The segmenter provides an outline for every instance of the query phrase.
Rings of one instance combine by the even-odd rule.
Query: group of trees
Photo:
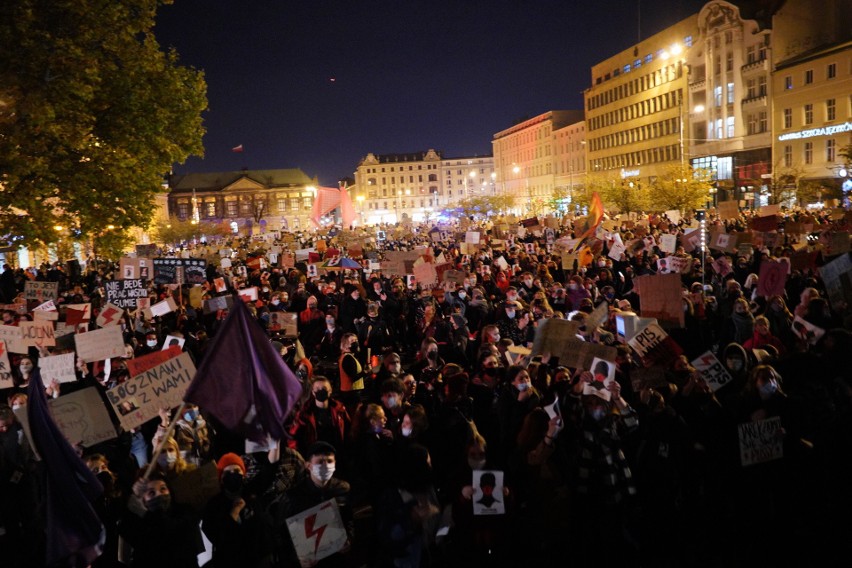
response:
[[[202,112],[207,108],[206,85],[201,71],[180,65],[176,51],[161,49],[152,32],[157,7],[170,0],[127,0],[95,3],[85,0],[14,0],[0,4],[0,223],[6,240],[34,248],[74,239],[96,248],[117,246],[130,227],[147,227],[153,216],[155,196],[161,191],[164,176],[174,164],[184,162],[189,155],[202,155]]]

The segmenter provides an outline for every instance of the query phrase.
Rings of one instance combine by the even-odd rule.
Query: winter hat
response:
[[[241,457],[234,453],[227,453],[220,458],[217,464],[218,473],[220,481],[225,468],[231,465],[238,465],[244,476],[246,472],[246,468],[244,462]]]

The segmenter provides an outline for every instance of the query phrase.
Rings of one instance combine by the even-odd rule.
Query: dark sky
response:
[[[637,42],[637,0],[461,0],[438,2],[409,0],[177,0],[159,10],[156,32],[161,45],[177,48],[183,63],[205,71],[208,88],[209,109],[205,115],[204,159],[194,157],[174,169],[178,173],[297,167],[327,186],[352,173],[366,153],[405,153],[435,148],[446,157],[491,154],[491,136],[519,120],[551,110],[582,109],[582,91],[590,84],[590,67]],[[700,10],[703,0],[641,0],[641,32],[644,39]],[[245,149],[241,155],[230,150],[241,143]]]

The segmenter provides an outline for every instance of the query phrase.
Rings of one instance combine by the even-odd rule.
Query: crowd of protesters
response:
[[[610,254],[616,232],[625,244],[634,240],[632,224],[616,223],[607,235],[585,239],[586,253],[572,266],[563,266],[556,241],[574,236],[570,223],[562,223],[550,237],[541,226],[491,246],[497,224],[473,225],[484,236],[474,250],[416,229],[385,227],[386,240],[368,242],[364,252],[421,248],[431,259],[441,256],[464,276],[426,289],[402,276],[377,270],[328,270],[312,278],[302,258],[289,268],[252,262],[274,243],[241,238],[158,253],[203,257],[228,245],[232,267],[209,261],[202,301],[250,287],[258,288],[257,301],[242,299],[301,384],[299,404],[286,421],[287,438],[256,445],[225,428],[202,407],[163,408],[157,419],[78,453],[105,489],[94,505],[107,531],[103,551],[93,566],[196,566],[206,538],[214,566],[299,566],[285,519],[331,499],[336,500],[349,538],[344,548],[319,562],[319,566],[730,566],[796,561],[805,566],[844,548],[852,495],[847,479],[852,463],[852,394],[850,305],[831,301],[818,267],[837,257],[817,256],[813,266],[791,269],[782,293],[764,298],[757,293],[761,262],[815,249],[815,241],[779,233],[774,246],[727,252],[683,248],[687,219],[674,222],[652,217],[645,238],[614,259]],[[42,500],[44,465],[34,454],[15,410],[26,404],[30,378],[42,357],[62,350],[32,347],[28,355],[9,353],[14,386],[3,391],[0,408],[0,565],[13,568],[43,565],[46,509]],[[172,296],[179,309],[158,318],[127,312],[122,322],[127,353],[108,362],[77,363],[77,382],[48,384],[45,395],[55,398],[93,384],[103,391],[130,379],[125,361],[161,350],[167,335],[184,339],[183,349],[200,365],[228,313],[190,303],[189,286],[149,283],[152,303]],[[617,336],[617,315],[643,312],[633,279],[655,273],[668,255],[691,259],[681,278],[684,327],[667,329],[684,353],[658,369],[662,379],[647,385],[639,357]],[[120,277],[118,262],[81,269],[64,263],[0,272],[3,326],[31,318],[31,311],[11,309],[29,280],[59,282],[58,306],[91,303],[91,330],[105,301],[104,282]],[[582,393],[596,378],[591,369],[567,367],[549,353],[526,354],[542,322],[552,318],[578,320],[583,340],[616,348],[615,377],[605,397]],[[784,457],[746,467],[741,463],[737,425],[780,417]],[[504,515],[473,515],[473,471],[503,471]],[[733,380],[714,392],[690,362],[710,350]],[[277,310],[298,314],[296,338],[268,325]],[[332,238],[305,233],[288,242],[291,249],[336,245]],[[207,468],[214,486],[188,492],[185,480]],[[796,316],[824,333],[815,341],[793,330]],[[605,301],[610,315],[595,329],[582,322]],[[814,232],[846,223],[816,214]],[[661,252],[663,234],[679,235],[675,253]],[[709,224],[747,232],[747,218]],[[723,275],[711,267],[722,256],[731,269]],[[223,278],[228,290],[216,293],[217,278]],[[154,458],[153,473],[141,475]]]

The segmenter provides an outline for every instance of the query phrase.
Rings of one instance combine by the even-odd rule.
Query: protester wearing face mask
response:
[[[315,349],[315,353],[320,357],[321,362],[336,361],[340,356],[340,348],[343,331],[337,324],[334,315],[330,314],[326,314],[322,336],[318,344]]]
[[[338,452],[334,446],[325,442],[318,442],[306,450],[304,457],[308,476],[286,493],[286,517],[290,517],[332,499],[336,502],[342,518],[344,527],[352,527],[352,512],[350,504],[350,484],[335,475],[338,464]],[[351,552],[347,545],[343,550],[322,561],[320,565],[340,566],[347,565],[347,557]],[[286,548],[281,557],[285,566],[300,566],[292,544],[287,537]]]
[[[499,397],[498,409],[500,428],[501,426],[500,438],[503,454],[507,456],[511,455],[514,450],[518,435],[526,415],[541,404],[541,396],[532,384],[530,376],[525,367],[514,365],[506,369],[506,378],[507,382],[501,390]]]
[[[249,492],[244,490],[246,471],[246,467],[239,455],[232,453],[225,453],[217,463],[221,492],[208,502],[202,516],[202,530],[213,546],[212,561],[215,566],[245,566],[259,568],[269,566],[274,549],[273,526],[271,517]]]
[[[299,339],[305,351],[305,355],[309,358],[314,354],[322,340],[324,330],[326,323],[326,317],[323,311],[318,308],[319,304],[318,299],[312,295],[307,297],[306,309],[299,313],[298,324],[298,329]]]
[[[404,415],[410,404],[404,400],[405,388],[402,382],[399,378],[389,378],[380,386],[380,399],[386,418],[385,428],[391,431],[395,437],[399,437],[401,424]]]
[[[393,480],[395,459],[394,433],[387,427],[388,418],[382,404],[367,404],[360,410],[360,414],[353,425],[354,444],[352,455],[357,456],[349,478],[356,487],[360,488],[368,501],[375,504],[380,495]]]
[[[162,475],[165,479],[171,483],[176,479],[196,469],[196,465],[186,461],[181,454],[180,448],[177,442],[173,437],[168,437],[163,444],[161,452],[156,458],[154,471]],[[196,496],[196,501],[189,503],[189,497],[178,492],[172,496],[179,502],[193,505],[199,512],[204,501],[208,496]],[[155,446],[159,442],[154,442]]]
[[[189,464],[201,465],[209,456],[211,447],[210,432],[206,420],[201,416],[199,408],[193,404],[187,404],[181,416],[177,417],[173,435],[179,446],[181,455]]]
[[[203,551],[203,545],[199,528],[199,517],[192,509],[175,501],[165,476],[155,471],[147,480],[141,479],[134,484],[134,495],[128,500],[128,509],[125,513],[119,526],[119,534],[132,548],[130,568],[160,568],[164,566],[183,567],[197,567],[197,555]]]
[[[303,455],[313,445],[318,442],[325,442],[343,450],[348,437],[351,424],[350,416],[342,403],[332,397],[332,384],[325,376],[315,376],[310,385],[311,392],[310,397],[297,413],[290,429],[290,439],[286,442],[290,448],[298,451]]]
[[[338,369],[340,380],[340,399],[351,413],[365,392],[367,372],[361,362],[361,351],[357,335],[353,333],[344,333],[341,339],[340,346],[341,353],[338,363]]]

